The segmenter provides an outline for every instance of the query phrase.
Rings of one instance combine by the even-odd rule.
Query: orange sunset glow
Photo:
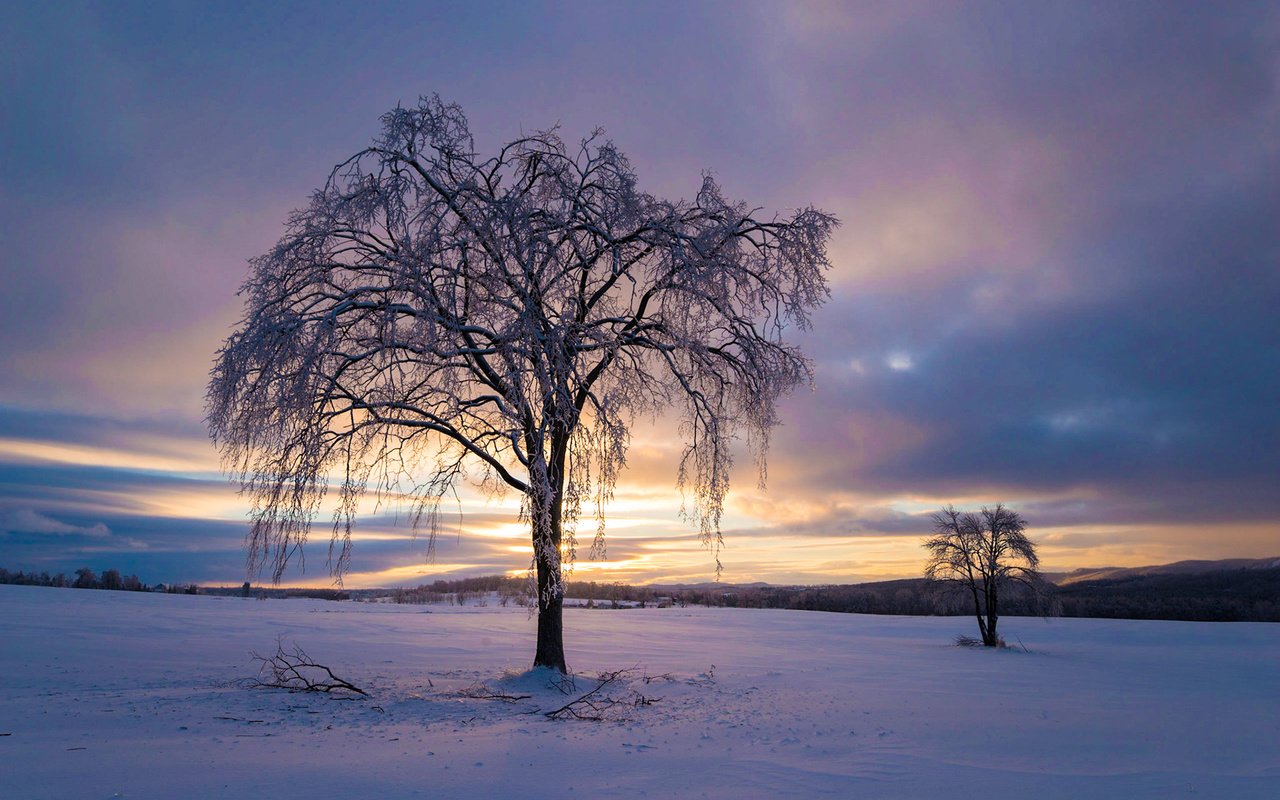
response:
[[[1002,502],[1021,511],[1048,570],[1274,555],[1280,550],[1280,334],[1277,208],[1280,165],[1275,14],[1163,15],[1155,28],[1138,13],[1008,14],[960,5],[706,4],[660,10],[533,5],[496,16],[471,9],[396,25],[377,46],[344,46],[320,20],[267,15],[253,24],[294,31],[280,48],[242,37],[241,23],[201,10],[89,11],[29,26],[31,36],[8,42],[3,107],[7,162],[0,188],[6,283],[0,375],[0,567],[57,573],[114,566],[153,581],[237,584],[247,578],[243,542],[252,506],[223,471],[206,423],[210,368],[243,313],[247,262],[269,251],[332,168],[378,134],[380,114],[434,92],[464,108],[481,155],[517,135],[554,126],[571,143],[600,126],[633,167],[639,191],[675,200],[695,197],[705,175],[765,217],[814,206],[840,219],[827,246],[829,291],[808,328],[784,331],[811,362],[814,381],[780,400],[763,489],[745,441],[739,441],[723,514],[722,582],[845,583],[920,576],[932,512]],[[676,480],[683,440],[675,411],[634,420],[613,499],[603,508],[608,557],[590,560],[596,509],[583,508],[573,575],[581,580],[665,583],[716,581],[716,554],[701,545]],[[407,585],[443,577],[525,573],[532,545],[514,493],[491,495],[468,483],[445,499],[433,553],[412,523],[414,496],[366,497],[359,510],[347,587]],[[283,576],[287,584],[324,585],[334,489],[317,515],[304,558]]]

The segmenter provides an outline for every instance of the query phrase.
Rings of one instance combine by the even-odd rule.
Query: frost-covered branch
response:
[[[367,493],[416,495],[426,508],[416,516],[435,535],[435,505],[464,479],[519,493],[531,525],[542,610],[564,594],[558,565],[574,557],[576,525],[586,512],[595,517],[597,549],[603,545],[604,510],[624,464],[633,417],[675,409],[687,444],[676,474],[691,503],[688,515],[716,551],[734,440],[745,432],[761,466],[778,399],[813,375],[808,360],[782,338],[786,328],[808,326],[810,311],[826,297],[827,241],[838,221],[815,208],[767,219],[745,204],[726,201],[714,180],[705,175],[693,200],[668,201],[640,192],[628,160],[598,130],[570,148],[554,129],[521,137],[485,160],[478,156],[462,109],[429,98],[384,115],[382,136],[336,168],[306,208],[295,213],[277,247],[252,262],[243,321],[219,353],[208,392],[208,424],[227,466],[254,505],[248,550],[251,570],[269,566],[276,580],[303,544],[326,491],[336,483],[340,497],[331,567],[339,578],[348,566],[350,530],[358,500]]]

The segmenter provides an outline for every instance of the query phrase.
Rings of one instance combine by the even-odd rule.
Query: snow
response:
[[[14,798],[378,797],[382,798],[835,797],[1277,797],[1280,772],[1280,624],[1005,618],[1000,632],[1031,652],[954,647],[954,636],[974,633],[969,619],[887,617],[765,610],[688,608],[566,611],[567,650],[578,691],[565,695],[525,668],[533,650],[534,622],[522,608],[248,599],[0,586],[0,794]],[[372,694],[365,700],[246,688],[256,669],[248,652],[273,653],[280,636]],[[607,709],[618,721],[554,720],[543,715],[596,686],[590,674],[631,668],[609,691],[630,704]],[[532,696],[515,702],[463,697],[478,690]]]

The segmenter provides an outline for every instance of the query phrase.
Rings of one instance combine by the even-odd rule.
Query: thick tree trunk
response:
[[[988,644],[989,637],[985,619],[984,618],[982,605],[976,585],[972,581],[969,585],[974,604],[975,614],[980,633],[981,639],[984,645]]]
[[[980,637],[984,645],[989,646],[990,644],[990,637],[985,622],[985,620],[980,614],[977,618],[980,633]]]
[[[567,672],[563,643],[562,597],[557,596],[547,600],[540,596],[537,629],[537,638],[534,667],[548,667],[563,673]]]
[[[567,437],[560,437],[553,444],[550,468],[547,472],[551,488],[548,499],[543,505],[534,497],[531,517],[538,595],[538,623],[534,667],[548,667],[563,673],[567,672],[563,641],[563,606],[564,588],[561,560],[563,485],[564,466]]]
[[[988,592],[987,603],[987,622],[984,633],[984,645],[991,647],[998,646],[999,640],[996,630],[998,619],[998,598],[997,591],[994,587]]]
[[[538,592],[538,610],[537,639],[533,667],[550,667],[562,673],[567,672],[563,643],[563,588],[559,559],[551,557],[535,544],[535,557]],[[557,528],[555,540],[555,552],[558,557],[559,539]]]

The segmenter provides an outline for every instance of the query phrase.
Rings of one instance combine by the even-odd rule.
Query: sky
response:
[[[815,363],[816,383],[784,401],[763,491],[743,462],[725,507],[724,582],[827,583],[919,576],[932,511],[1004,502],[1024,514],[1046,569],[1157,564],[1181,559],[1280,556],[1280,7],[1274,3],[950,2],[105,3],[5,3],[0,45],[0,567],[54,572],[114,568],[152,582],[240,583],[245,577],[246,506],[222,473],[204,427],[204,394],[215,353],[238,320],[248,260],[268,250],[335,164],[371,142],[383,112],[432,92],[465,108],[482,153],[526,132],[556,126],[571,141],[600,126],[632,162],[644,192],[690,199],[710,171],[728,196],[774,212],[815,205],[843,220],[831,243],[831,296],[808,331],[792,333]],[[657,422],[640,424],[608,515],[609,559],[577,562],[577,579],[692,583],[715,579],[714,560],[680,516],[676,432]],[[431,559],[394,503],[368,513],[359,527],[347,586],[388,585],[527,569],[531,551],[513,499],[464,494]],[[320,518],[305,558],[284,582],[326,585],[327,523]]]

